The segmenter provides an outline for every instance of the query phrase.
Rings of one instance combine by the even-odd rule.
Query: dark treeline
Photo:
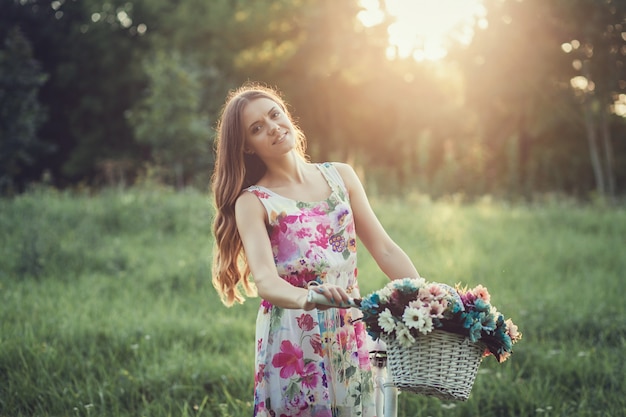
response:
[[[312,160],[347,160],[360,169],[366,181],[394,193],[410,188],[434,195],[461,193],[469,195],[531,196],[536,193],[555,192],[586,198],[591,195],[619,196],[626,190],[626,0],[485,0],[487,28],[477,29],[471,45],[452,47],[444,60],[433,62],[405,58],[387,59],[387,29],[393,20],[390,15],[373,27],[365,27],[356,16],[361,9],[359,0],[0,0],[0,189],[4,194],[19,191],[32,182],[46,181],[59,188],[84,183],[93,186],[128,184],[148,178],[179,186],[207,187],[212,165],[212,142],[216,120],[227,91],[250,79],[280,88],[308,137]]]

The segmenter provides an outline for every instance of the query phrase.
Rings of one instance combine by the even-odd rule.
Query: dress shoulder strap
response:
[[[325,162],[318,165],[320,170],[331,186],[334,189],[338,188],[342,191],[347,193],[347,189],[343,180],[343,179],[334,164],[330,162]]]

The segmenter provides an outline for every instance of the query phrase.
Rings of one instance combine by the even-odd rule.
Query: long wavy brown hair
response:
[[[250,269],[246,261],[242,243],[235,220],[235,202],[244,189],[257,183],[265,173],[267,167],[258,156],[244,152],[246,133],[242,115],[247,103],[260,98],[267,98],[278,104],[292,122],[296,133],[296,151],[305,160],[305,136],[293,121],[286,104],[277,90],[258,84],[248,83],[229,93],[217,126],[216,149],[216,161],[211,183],[215,208],[215,215],[213,223],[213,231],[215,242],[213,253],[212,278],[213,284],[225,305],[230,306],[235,302],[242,303],[244,299],[241,289],[249,296],[255,295],[256,291],[250,279]]]

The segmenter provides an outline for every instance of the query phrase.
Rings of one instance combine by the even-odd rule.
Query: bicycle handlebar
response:
[[[360,299],[350,298],[347,303],[343,302],[339,304],[333,303],[324,296],[324,295],[317,292],[312,289],[309,289],[307,299],[307,301],[323,305],[339,308],[346,308],[351,307],[360,308]]]

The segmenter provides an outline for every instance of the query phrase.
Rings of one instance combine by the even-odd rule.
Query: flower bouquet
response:
[[[388,364],[394,385],[401,389],[445,399],[466,400],[469,396],[478,367],[483,357],[493,355],[499,362],[503,362],[511,355],[513,345],[523,337],[517,327],[510,319],[506,319],[490,302],[490,296],[486,288],[480,285],[470,289],[428,282],[422,278],[406,278],[391,282],[381,289],[363,298],[359,304],[368,333],[374,339],[381,339],[388,344]]]

